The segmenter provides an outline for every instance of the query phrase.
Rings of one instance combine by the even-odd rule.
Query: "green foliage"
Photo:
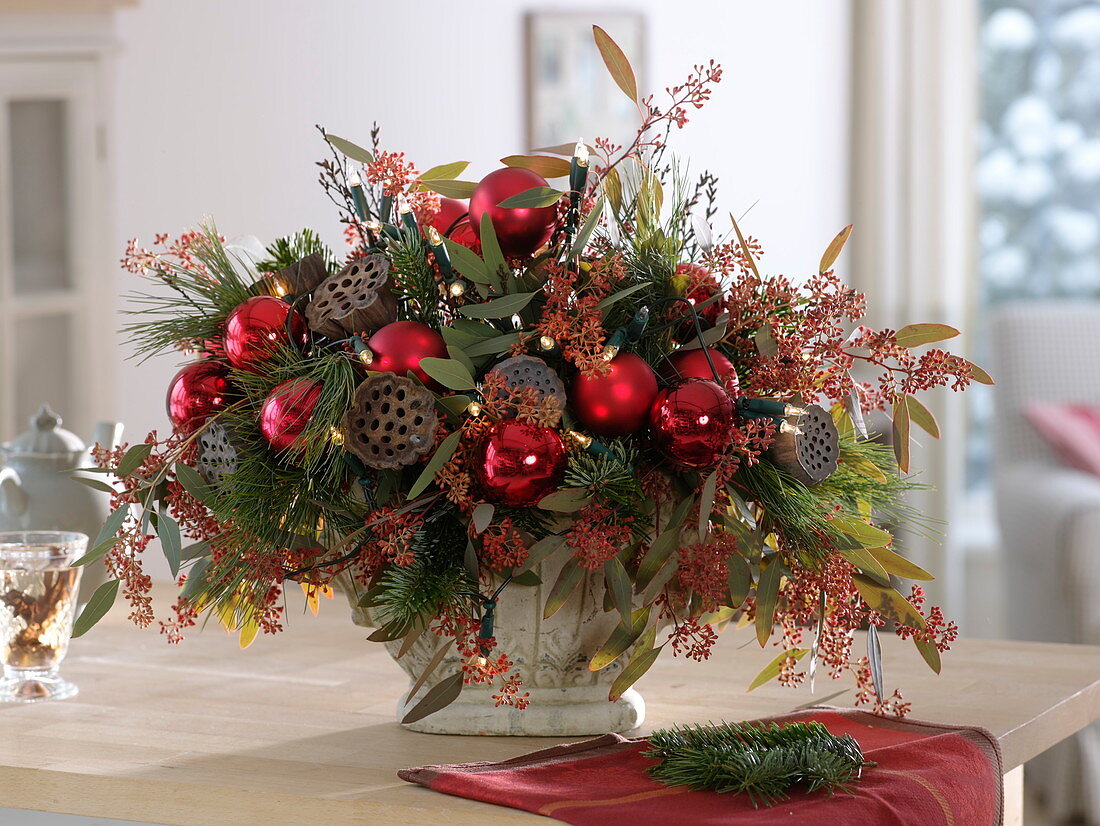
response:
[[[291,235],[278,238],[266,248],[269,258],[256,264],[257,270],[262,273],[276,272],[292,265],[312,254],[318,254],[325,262],[330,274],[334,274],[338,269],[338,264],[333,253],[312,229],[306,228]]]
[[[473,612],[477,583],[462,564],[466,542],[466,529],[453,505],[446,503],[433,508],[426,517],[423,525],[414,537],[411,549],[415,556],[413,563],[407,566],[392,565],[377,579],[378,593],[372,604],[381,623],[401,629],[408,629],[417,621],[426,624],[445,610],[451,613]]]
[[[746,794],[755,806],[775,804],[788,798],[792,787],[801,786],[808,792],[823,790],[831,794],[837,791],[851,793],[864,768],[875,765],[865,761],[859,743],[849,735],[835,736],[822,724],[817,722],[794,722],[781,725],[725,723],[711,726],[693,725],[660,730],[650,735],[647,756],[661,761],[649,771],[660,782],[670,785],[685,785],[695,789],[708,789],[721,793]]]
[[[441,327],[440,305],[441,293],[434,269],[428,260],[428,247],[420,233],[414,233],[401,229],[396,238],[387,236],[387,250],[396,287],[395,294],[401,302],[401,312],[402,318],[419,322],[435,328]]]
[[[619,517],[634,516],[634,531],[648,535],[651,525],[646,506],[646,496],[642,490],[635,466],[636,462],[636,450],[625,441],[615,440],[608,443],[606,453],[591,453],[587,451],[575,451],[570,454],[564,478],[563,487],[585,489],[606,503],[614,505]]]
[[[122,331],[135,347],[135,353],[142,361],[162,351],[177,350],[182,343],[198,350],[221,335],[226,316],[238,305],[254,294],[251,274],[227,252],[213,223],[206,223],[189,251],[199,266],[186,266],[165,262],[158,269],[149,271],[147,275],[170,288],[169,292],[131,293],[127,298],[137,308],[126,311],[128,315],[139,317],[138,321],[124,325]]]

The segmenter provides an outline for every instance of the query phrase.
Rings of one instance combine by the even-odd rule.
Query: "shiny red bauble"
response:
[[[374,358],[369,365],[370,371],[391,372],[403,376],[411,372],[430,389],[438,390],[441,386],[428,376],[419,366],[424,357],[448,358],[447,346],[441,335],[426,325],[411,321],[397,321],[384,326],[374,333],[366,343]]]
[[[649,416],[652,441],[655,447],[674,463],[687,468],[704,468],[713,465],[732,443],[736,417],[734,401],[727,391],[714,382],[703,379],[689,379],[673,387],[660,392],[652,406]]]
[[[619,436],[630,434],[644,426],[652,404],[658,392],[657,382],[653,371],[642,358],[632,353],[619,353],[609,364],[609,370],[606,374],[577,375],[571,387],[570,402],[579,419],[588,430],[602,435]]]
[[[268,359],[279,344],[302,346],[308,339],[308,331],[303,317],[281,299],[268,295],[259,295],[246,300],[231,311],[225,322],[224,348],[227,359],[237,369],[255,371],[258,365]]]
[[[671,353],[659,367],[659,373],[662,379],[670,383],[689,378],[715,380],[714,372],[707,360],[708,352],[721,382],[729,391],[736,391],[738,379],[734,365],[720,352],[713,348],[707,348],[706,353],[701,347],[693,349],[681,349]]]
[[[303,447],[299,441],[312,416],[322,391],[322,382],[300,377],[287,380],[277,385],[266,397],[260,410],[260,429],[268,443],[275,451],[282,452],[294,447],[299,450]]]
[[[567,459],[565,447],[559,434],[554,429],[512,419],[494,423],[479,446],[474,469],[482,494],[489,502],[512,506],[530,506],[558,488],[563,478]]]
[[[528,257],[549,240],[554,228],[557,211],[555,206],[528,208],[507,208],[498,206],[502,201],[534,188],[548,186],[546,179],[529,170],[509,167],[492,172],[481,180],[470,199],[469,212],[470,227],[479,239],[482,215],[489,214],[502,251],[507,257],[518,258]]]
[[[222,364],[212,360],[203,360],[188,364],[178,371],[171,381],[167,392],[166,405],[168,415],[175,429],[181,432],[191,431],[225,408],[230,387],[227,378],[227,368]]]
[[[476,246],[479,240],[471,228],[468,218],[469,207],[465,201],[451,198],[440,198],[440,211],[431,219],[431,224],[438,232],[467,247]]]

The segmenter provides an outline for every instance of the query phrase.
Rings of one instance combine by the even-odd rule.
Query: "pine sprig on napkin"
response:
[[[772,805],[787,798],[792,787],[801,785],[809,792],[818,790],[851,792],[863,769],[875,765],[865,761],[859,743],[849,735],[832,735],[825,726],[816,722],[794,722],[786,724],[756,725],[744,723],[680,726],[654,732],[649,738],[650,749],[644,755],[661,761],[649,771],[654,778],[668,785],[682,785],[724,793],[745,793],[755,805]]]

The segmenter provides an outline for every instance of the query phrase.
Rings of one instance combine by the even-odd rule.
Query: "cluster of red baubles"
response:
[[[625,351],[612,358],[605,373],[577,376],[570,390],[570,403],[584,428],[599,436],[620,438],[648,427],[653,444],[672,461],[683,467],[702,468],[713,464],[730,445],[736,410],[728,386],[737,379],[731,363],[717,351],[694,349],[674,352],[659,368],[666,389],[659,389],[657,377],[643,358]],[[177,431],[189,432],[230,405],[233,394],[224,360],[236,370],[255,371],[279,345],[302,347],[310,337],[304,318],[287,302],[274,296],[260,295],[245,300],[227,316],[222,341],[208,342],[205,350],[215,356],[186,365],[172,378],[167,397],[168,414]],[[512,506],[532,505],[561,485],[567,452],[556,429],[506,419],[493,425],[480,446],[474,472],[487,499]],[[444,197],[432,226],[461,244],[478,244],[484,215],[490,218],[503,253],[510,258],[529,257],[552,237],[556,218],[556,207],[505,208],[498,205],[513,196],[548,183],[540,176],[526,169],[505,168],[485,176],[473,193],[468,204]],[[375,331],[366,342],[372,371],[412,374],[434,391],[443,389],[421,367],[422,358],[448,358],[446,343],[436,330],[413,321],[395,321]],[[321,382],[300,378],[281,382],[266,396],[259,413],[259,428],[271,447],[278,452],[296,452],[322,392]],[[704,300],[704,295],[692,295],[693,302]]]

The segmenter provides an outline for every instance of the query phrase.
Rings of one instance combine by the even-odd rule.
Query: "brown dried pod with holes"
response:
[[[282,297],[297,298],[312,291],[330,275],[324,260],[319,254],[312,254],[283,269],[265,276],[255,283],[257,294],[266,294]]]
[[[203,430],[198,439],[196,454],[196,466],[200,475],[207,484],[217,486],[222,483],[223,478],[236,472],[238,468],[238,451],[231,438],[229,430],[219,422],[213,422]]]
[[[556,372],[544,360],[528,355],[518,355],[504,360],[493,367],[492,371],[502,375],[510,387],[521,388],[532,387],[539,391],[543,399],[551,398],[555,399],[559,410],[564,410],[567,398],[564,384]],[[506,415],[515,416],[515,410],[502,410]]]
[[[388,258],[383,255],[370,255],[352,262],[337,274],[326,279],[315,289],[305,313],[309,327],[316,332],[331,338],[340,338],[361,332],[372,332],[397,319],[397,302],[392,292]]]
[[[824,481],[837,469],[839,457],[839,437],[836,425],[831,414],[820,406],[811,404],[803,406],[804,412],[799,416],[793,416],[788,419],[789,423],[796,426],[799,432],[779,432],[766,453],[766,458],[789,473],[807,486],[813,486]]]
[[[392,469],[409,465],[433,448],[438,421],[433,394],[422,385],[410,378],[390,373],[380,373],[369,377],[359,385],[355,392],[352,406],[345,415],[343,422],[344,447],[358,457],[369,467],[377,469]]]

